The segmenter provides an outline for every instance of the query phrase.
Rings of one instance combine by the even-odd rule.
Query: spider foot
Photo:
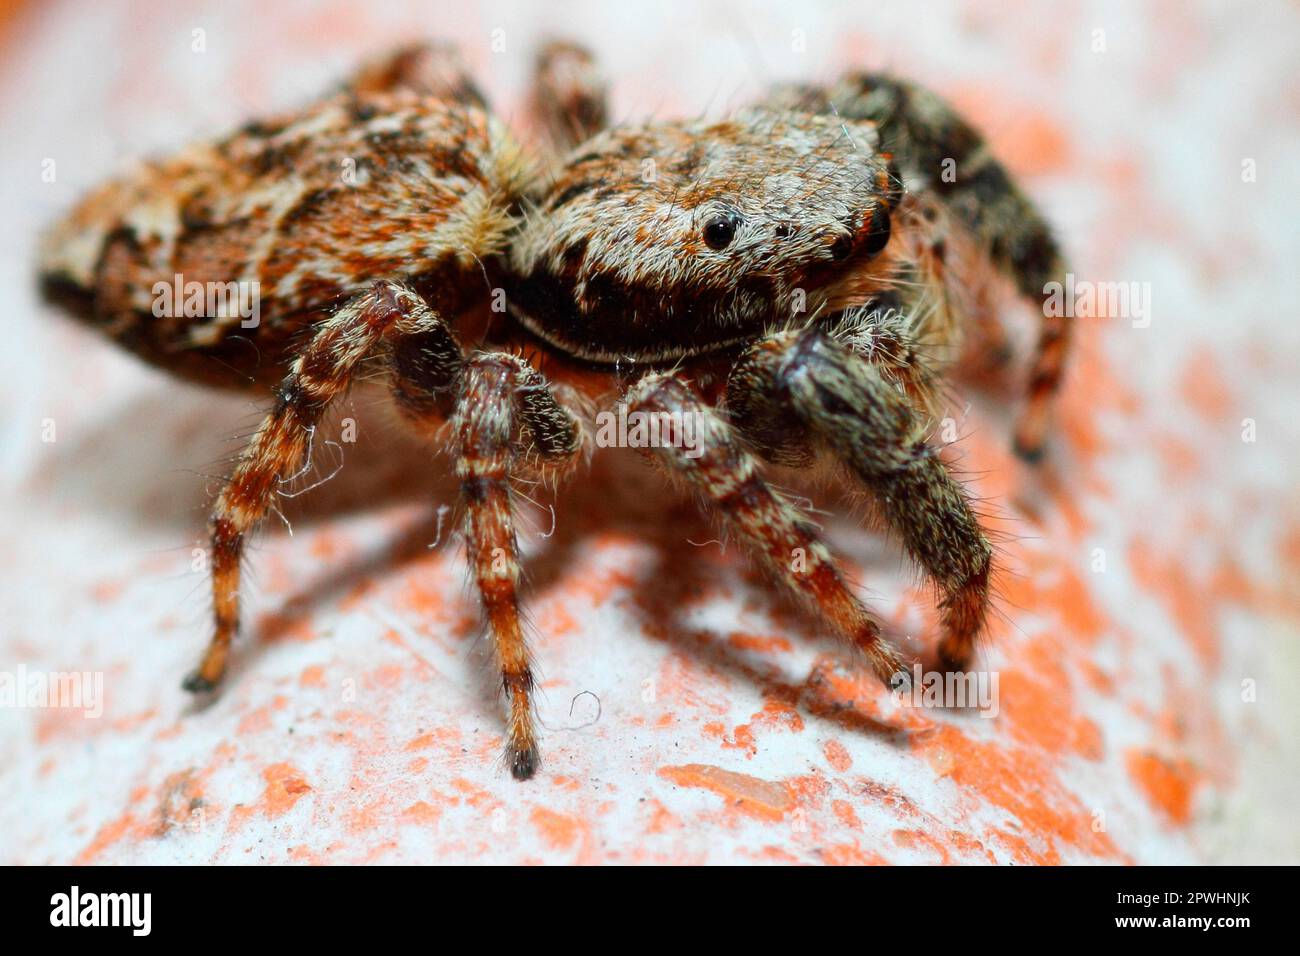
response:
[[[1027,464],[1036,465],[1042,462],[1045,457],[1045,445],[1041,442],[1032,442],[1019,436],[1014,441],[1013,448],[1016,455]]]
[[[211,693],[215,691],[220,681],[205,677],[201,672],[196,670],[185,677],[182,683],[182,689],[190,693],[198,695]]]
[[[512,745],[507,746],[507,756],[512,776],[517,780],[526,780],[532,778],[540,766],[540,755],[536,744],[530,744],[523,747]]]

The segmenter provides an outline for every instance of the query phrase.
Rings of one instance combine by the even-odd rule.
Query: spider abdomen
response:
[[[94,191],[44,238],[39,269],[44,290],[129,349],[180,375],[226,384],[238,376],[273,380],[283,371],[286,351],[296,335],[377,278],[395,278],[432,297],[446,315],[487,294],[481,263],[502,251],[515,222],[514,209],[523,186],[522,161],[504,129],[478,107],[400,92],[337,96],[270,122],[251,123],[222,141],[190,147],[171,157],[147,163]]]

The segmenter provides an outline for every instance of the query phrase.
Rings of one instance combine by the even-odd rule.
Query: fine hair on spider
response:
[[[609,123],[607,87],[589,51],[562,40],[543,46],[534,65],[533,103],[543,138],[530,155],[499,120],[449,44],[413,44],[364,64],[351,79],[315,101],[145,164],[91,192],[47,233],[40,248],[40,281],[47,296],[143,359],[191,381],[270,392],[269,407],[215,498],[209,517],[213,627],[206,652],[183,686],[209,693],[221,683],[240,624],[241,567],[248,537],[320,462],[325,414],[359,381],[378,380],[414,433],[448,448],[459,493],[455,513],[506,702],[504,761],[519,780],[537,773],[536,685],[520,594],[519,504],[539,488],[558,494],[564,477],[593,452],[592,417],[615,400],[631,412],[693,423],[695,448],[667,442],[642,450],[675,482],[689,488],[722,533],[888,685],[907,679],[908,667],[803,506],[768,480],[773,469],[837,471],[938,594],[940,668],[966,669],[988,627],[999,568],[987,518],[934,433],[964,348],[1001,350],[993,325],[975,315],[973,291],[998,278],[1035,304],[1065,268],[1049,227],[976,131],[940,98],[905,79],[857,71],[824,86],[782,86],[726,118]],[[1070,316],[1040,308],[1039,338],[1013,444],[1028,461],[1041,457],[1069,345]],[[255,328],[224,308],[197,315],[158,305],[154,286],[180,279],[202,283],[248,282],[258,296]]]

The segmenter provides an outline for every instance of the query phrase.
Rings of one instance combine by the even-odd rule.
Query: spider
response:
[[[381,369],[401,415],[433,437],[445,427],[459,484],[463,538],[508,702],[504,755],[514,778],[533,777],[540,759],[533,717],[533,678],[520,613],[515,482],[560,476],[591,448],[591,413],[615,396],[629,411],[693,422],[694,446],[664,441],[645,452],[693,490],[728,533],[889,683],[906,674],[905,662],[852,589],[816,526],[765,478],[765,467],[837,466],[861,489],[941,597],[941,666],[964,669],[988,618],[994,552],[966,493],[930,439],[941,390],[966,332],[984,333],[969,306],[969,289],[999,273],[1033,301],[1064,268],[1049,228],[971,127],[931,92],[888,76],[860,72],[827,87],[783,87],[725,121],[663,121],[607,127],[604,83],[587,51],[557,41],[538,54],[532,99],[547,146],[534,166],[491,112],[450,45],[416,44],[365,64],[349,82],[302,110],[248,124],[227,138],[148,163],[91,193],[44,237],[39,268],[45,293],[147,360],[189,379],[227,385],[274,384],[274,402],[216,499],[210,521],[214,627],[206,653],[183,687],[205,693],[220,683],[238,626],[241,559],[246,538],[266,515],[281,483],[300,471],[321,415],[366,370]],[[1066,352],[1069,320],[1044,312],[1016,448],[1029,459],[1040,455]],[[191,315],[156,309],[159,283],[258,283],[260,316],[253,328],[227,307]],[[471,342],[457,317],[502,293],[508,312]]]

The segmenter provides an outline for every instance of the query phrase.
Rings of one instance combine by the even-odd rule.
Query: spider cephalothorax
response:
[[[468,556],[509,700],[505,755],[515,777],[529,778],[539,764],[532,709],[533,678],[519,610],[514,481],[544,471],[556,475],[581,457],[590,409],[634,375],[621,399],[631,410],[693,423],[692,447],[666,443],[648,452],[692,489],[730,535],[889,683],[905,673],[905,663],[848,583],[815,524],[764,479],[765,462],[796,467],[830,459],[874,500],[877,513],[940,593],[942,665],[965,667],[988,618],[993,552],[962,487],[931,442],[935,396],[969,322],[961,294],[984,260],[1034,297],[1061,266],[1049,230],[973,131],[937,98],[901,81],[862,74],[825,89],[787,89],[723,122],[633,124],[604,131],[604,87],[588,54],[573,44],[556,43],[539,57],[533,101],[556,154],[536,177],[448,46],[415,46],[368,64],[349,84],[317,104],[142,168],[97,190],[49,234],[41,252],[41,278],[50,295],[152,362],[185,376],[242,385],[279,379],[274,402],[214,504],[211,523],[214,629],[207,652],[184,686],[205,692],[220,683],[239,622],[240,562],[247,536],[272,508],[281,483],[299,473],[324,412],[365,369],[383,369],[397,408],[426,434],[450,433]],[[1065,318],[1046,315],[1017,445],[1030,457],[1039,453],[1067,342]],[[251,325],[225,305],[195,313],[158,302],[173,287],[252,286],[262,310]],[[492,341],[464,341],[455,319],[491,294],[500,280],[514,325],[494,328]],[[958,162],[955,181],[930,168],[939,156]]]
[[[720,123],[670,123],[613,129],[583,144],[540,200],[512,249],[510,302],[528,329],[574,355],[595,360],[664,360],[738,344],[836,297],[836,286],[851,286],[863,300],[891,274],[887,263],[875,261],[889,241],[891,211],[901,195],[901,184],[879,152],[875,125],[755,108]]]

